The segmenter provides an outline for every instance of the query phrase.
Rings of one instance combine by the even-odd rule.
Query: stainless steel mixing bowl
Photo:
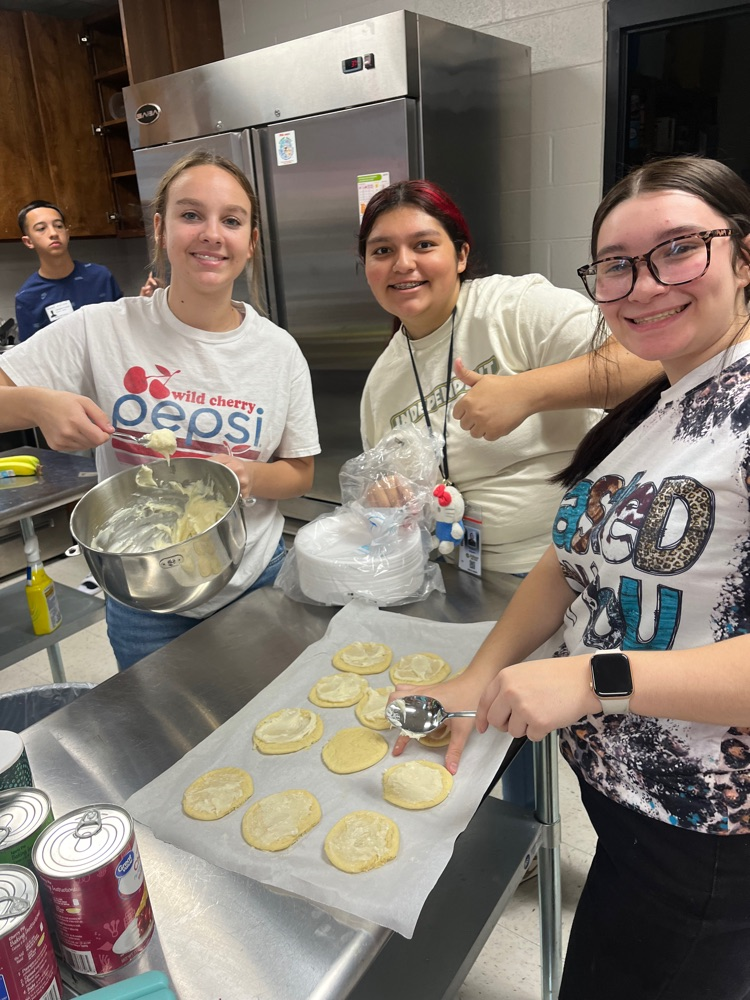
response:
[[[169,466],[165,460],[151,464],[156,480],[174,479],[182,483],[202,481],[210,483],[229,506],[228,512],[210,528],[187,540],[156,551],[133,553],[105,552],[91,546],[99,530],[114,513],[131,503],[135,492],[142,492],[134,480],[140,467],[133,467],[115,475],[95,486],[78,502],[71,516],[71,532],[83,552],[92,574],[106,594],[133,608],[166,614],[185,611],[204,603],[222,589],[235,573],[243,556],[246,537],[245,525],[240,502],[240,486],[236,474],[225,466],[206,459],[177,457]]]

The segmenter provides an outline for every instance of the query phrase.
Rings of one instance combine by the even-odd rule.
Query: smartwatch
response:
[[[631,669],[628,656],[621,652],[606,652],[593,655],[590,660],[591,674],[591,688],[600,701],[604,714],[628,714],[630,699],[634,689]]]

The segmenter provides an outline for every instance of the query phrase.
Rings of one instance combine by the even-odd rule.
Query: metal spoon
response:
[[[458,717],[476,717],[476,711],[453,712],[446,712],[441,703],[433,697],[418,695],[407,695],[396,699],[388,705],[385,711],[386,719],[393,725],[402,729],[405,735],[416,736],[422,736],[432,732],[437,729],[448,719]]]

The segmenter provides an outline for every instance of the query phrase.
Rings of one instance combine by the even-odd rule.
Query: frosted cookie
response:
[[[342,671],[363,674],[381,673],[389,667],[392,659],[392,650],[384,644],[369,642],[354,642],[342,648],[332,658],[333,666]]]
[[[190,784],[183,794],[182,807],[185,814],[192,818],[200,820],[216,820],[228,815],[252,796],[254,788],[252,778],[246,771],[235,767],[225,767],[209,771],[202,775]]]
[[[385,730],[391,728],[390,724],[385,717],[385,710],[389,695],[396,689],[391,685],[378,688],[367,688],[359,701],[355,710],[356,716],[362,725],[374,730]]]
[[[360,873],[382,866],[395,858],[399,848],[399,831],[395,823],[387,817],[376,812],[363,810],[347,814],[334,825],[325,838],[324,849],[328,858],[335,867],[347,873]]]
[[[272,794],[260,800],[249,808],[242,819],[241,830],[244,840],[251,846],[261,850],[274,852],[286,849],[317,825],[323,815],[318,801],[312,794],[304,790],[295,789]]]
[[[451,671],[450,666],[438,655],[431,653],[413,653],[403,657],[391,668],[390,677],[394,684],[411,684],[415,685],[439,683],[447,678]]]
[[[386,801],[406,809],[414,810],[431,808],[444,800],[452,788],[453,778],[446,768],[440,764],[424,760],[399,763],[387,769],[383,775],[383,793]]]
[[[438,748],[446,746],[450,743],[451,733],[449,726],[445,723],[432,732],[419,738],[418,741],[422,745],[433,748]]]
[[[365,678],[352,673],[339,673],[321,678],[309,693],[308,697],[311,702],[319,707],[336,708],[349,707],[358,703],[368,686]]]
[[[321,718],[315,713],[305,709],[283,709],[267,716],[257,724],[253,737],[253,745],[262,753],[271,755],[290,753],[307,748],[319,740],[323,732],[323,723]]]
[[[379,762],[387,753],[388,745],[385,739],[377,733],[361,727],[354,727],[341,730],[324,745],[321,756],[324,763],[333,773],[344,774],[353,773],[370,767]]]

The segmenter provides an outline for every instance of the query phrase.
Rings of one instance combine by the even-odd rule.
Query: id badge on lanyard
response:
[[[481,578],[481,558],[482,508],[478,503],[466,502],[463,519],[465,532],[459,549],[458,562],[458,568]]]

